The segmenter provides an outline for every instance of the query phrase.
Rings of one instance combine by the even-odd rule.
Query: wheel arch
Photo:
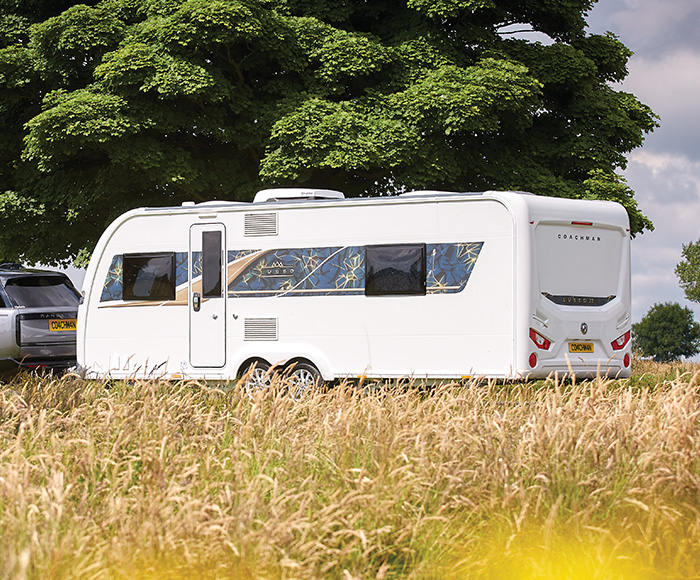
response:
[[[301,363],[304,363],[312,366],[317,369],[321,372],[317,365],[311,360],[303,356],[297,356],[289,359],[274,366],[275,369],[285,370],[289,369],[293,369],[294,365]]]
[[[311,365],[317,369],[324,381],[331,381],[335,379],[335,373],[333,367],[323,353],[319,350],[314,348],[309,350],[305,349],[302,351],[301,349],[273,366],[281,368],[288,368],[295,363],[302,362]]]
[[[263,364],[270,368],[274,366],[262,356],[250,356],[239,364],[237,372],[237,376],[242,376],[246,372],[255,364]]]
[[[335,379],[335,372],[330,362],[323,353],[319,349],[311,347],[306,348],[285,349],[282,351],[263,352],[259,354],[254,354],[250,353],[238,366],[238,373],[239,377],[252,363],[259,362],[268,364],[272,369],[281,370],[288,368],[291,364],[302,362],[314,366],[319,372],[324,381],[331,381]]]

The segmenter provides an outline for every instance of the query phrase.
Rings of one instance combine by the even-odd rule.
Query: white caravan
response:
[[[344,199],[342,193],[323,190],[279,189],[260,192],[253,203],[227,202],[186,203],[179,207],[135,209],[115,220],[97,243],[85,279],[77,326],[77,357],[80,370],[88,377],[132,378],[137,377],[194,378],[218,381],[232,380],[254,366],[261,372],[295,366],[312,379],[330,380],[349,377],[458,379],[473,376],[515,379],[545,377],[551,374],[630,376],[630,231],[626,210],[614,202],[561,199],[516,192],[457,193],[424,191],[389,197]]]

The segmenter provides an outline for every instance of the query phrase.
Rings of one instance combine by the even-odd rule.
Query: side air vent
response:
[[[278,340],[278,318],[246,318],[244,321],[244,341],[274,341]]]
[[[244,215],[244,236],[274,236],[278,235],[278,213],[249,213]]]

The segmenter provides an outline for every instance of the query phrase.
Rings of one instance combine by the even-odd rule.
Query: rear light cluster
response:
[[[613,341],[612,340],[611,346],[614,351],[619,351],[625,348],[629,342],[631,337],[631,333],[632,332],[628,331]],[[629,353],[625,353],[623,360],[623,363],[626,368],[630,367],[631,362],[631,358]]]
[[[551,345],[551,341],[546,338],[534,330],[535,329],[530,328],[529,333],[530,338],[540,350],[549,350]]]
[[[529,336],[538,349],[543,350],[549,350],[551,346],[551,341],[533,329],[531,327],[529,330]],[[528,360],[529,364],[531,368],[535,368],[537,364],[538,360],[536,353],[531,353]]]
[[[620,336],[611,343],[612,348],[615,352],[621,350],[629,343],[631,336],[631,332],[627,330],[627,332]]]

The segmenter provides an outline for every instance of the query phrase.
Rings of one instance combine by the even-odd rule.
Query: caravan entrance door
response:
[[[191,367],[224,367],[226,360],[225,314],[226,302],[226,293],[224,271],[225,228],[222,223],[192,225],[190,229],[189,262],[192,266],[189,281],[190,361]]]

